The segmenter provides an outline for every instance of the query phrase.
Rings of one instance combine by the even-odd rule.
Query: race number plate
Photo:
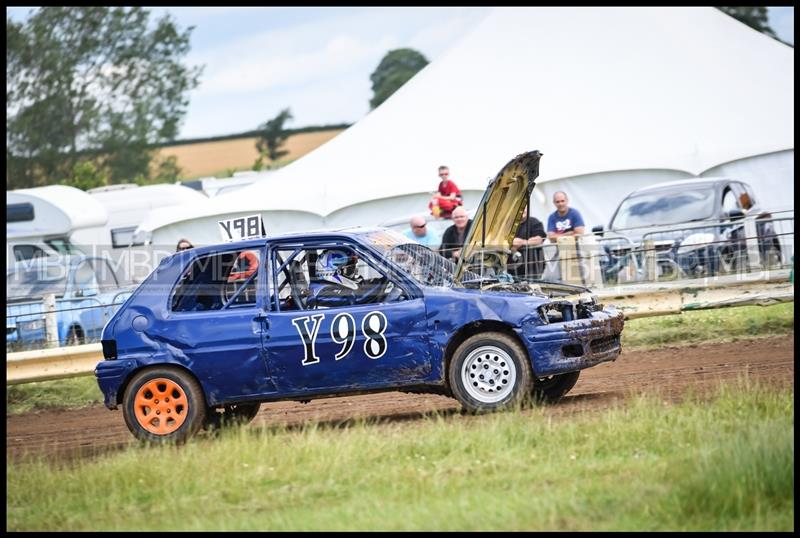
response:
[[[223,241],[228,242],[237,241],[247,239],[265,237],[266,235],[261,215],[248,216],[218,221]]]

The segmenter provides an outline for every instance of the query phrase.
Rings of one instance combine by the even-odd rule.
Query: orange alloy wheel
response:
[[[188,411],[188,400],[184,391],[179,384],[170,379],[164,378],[155,378],[145,383],[137,392],[134,403],[134,411],[136,419],[141,427],[153,434],[160,435],[167,435],[176,431],[185,421]]]

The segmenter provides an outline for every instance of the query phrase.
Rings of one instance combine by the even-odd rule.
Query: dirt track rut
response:
[[[793,335],[783,337],[714,344],[707,343],[682,347],[668,347],[656,350],[624,351],[616,362],[603,364],[583,371],[577,385],[560,403],[549,406],[546,412],[557,414],[588,408],[601,410],[636,394],[657,392],[670,400],[675,400],[691,387],[696,393],[715,387],[721,381],[733,381],[745,375],[779,386],[794,385],[794,360]],[[124,424],[121,411],[110,411],[101,405],[75,409],[51,410],[7,416],[7,460],[14,460],[26,453],[44,454],[55,459],[81,457],[116,450],[136,442]],[[274,425],[297,425],[312,421],[336,424],[360,417],[396,421],[418,418],[431,411],[456,413],[461,408],[455,400],[438,395],[416,395],[391,392],[316,400],[309,403],[283,402],[264,404],[250,428]]]

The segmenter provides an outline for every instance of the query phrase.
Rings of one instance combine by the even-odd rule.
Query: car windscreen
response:
[[[650,192],[632,196],[623,201],[609,228],[618,230],[648,226],[668,225],[705,219],[713,217],[715,198],[715,189],[707,187],[681,190],[682,191],[669,190]]]
[[[12,301],[40,299],[51,293],[59,297],[65,294],[67,283],[67,269],[64,265],[46,264],[22,268],[7,273],[7,300]]]
[[[455,273],[456,265],[436,252],[394,231],[386,230],[377,232],[371,232],[362,236],[366,242],[381,252],[383,257],[404,270],[408,275],[421,284],[429,286],[453,286],[453,278]],[[469,277],[477,279],[478,275],[470,273]]]

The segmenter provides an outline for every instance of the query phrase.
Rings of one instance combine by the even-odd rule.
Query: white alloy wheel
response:
[[[517,374],[514,362],[506,351],[494,345],[484,345],[470,352],[464,361],[461,371],[462,384],[470,396],[479,402],[489,404],[501,401],[508,397],[515,387]]]

